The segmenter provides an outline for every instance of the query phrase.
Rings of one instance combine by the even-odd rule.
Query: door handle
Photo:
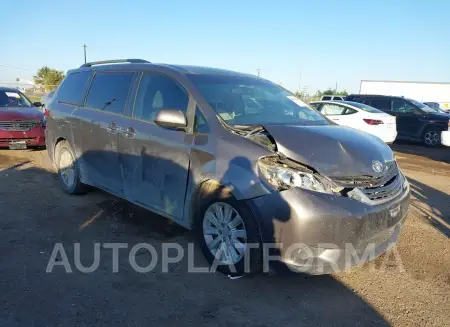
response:
[[[123,130],[122,131],[122,136],[128,139],[134,139],[136,135],[136,134],[135,130],[131,127],[128,128]]]
[[[107,131],[113,134],[118,134],[116,133],[120,130],[119,129],[115,123],[111,123],[113,124],[108,125],[106,129],[109,130]]]

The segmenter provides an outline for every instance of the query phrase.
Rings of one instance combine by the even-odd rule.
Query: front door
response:
[[[104,189],[114,194],[123,195],[123,184],[119,160],[118,147],[118,139],[120,130],[117,122],[123,117],[130,92],[136,74],[132,72],[97,72],[94,76],[87,98],[85,107],[78,109],[77,116],[80,120],[82,134],[81,139],[82,154],[80,159],[84,168],[83,175],[85,175],[89,183]]]
[[[165,108],[176,109],[186,112],[194,110],[189,107],[189,95],[176,81],[164,75],[144,73],[142,76],[137,93],[132,118],[122,119],[119,124],[123,132],[119,134],[119,148],[125,195],[130,201],[147,206],[167,215],[176,220],[183,220],[183,211],[188,175],[191,146],[193,137],[188,131],[173,130],[160,127],[153,122],[158,110]],[[189,122],[190,127],[193,122]]]
[[[398,134],[402,136],[413,137],[417,135],[421,132],[420,130],[421,124],[420,120],[420,116],[417,111],[416,107],[407,101],[402,99],[397,99],[392,101],[392,110],[391,114],[396,116]]]

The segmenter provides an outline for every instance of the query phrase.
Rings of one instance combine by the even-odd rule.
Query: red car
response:
[[[25,95],[16,89],[0,87],[0,148],[21,149],[25,149],[28,147],[38,147],[45,146],[45,117],[43,112],[38,108],[42,105],[38,102],[32,103]]]

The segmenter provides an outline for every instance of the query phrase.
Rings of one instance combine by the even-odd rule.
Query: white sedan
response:
[[[363,131],[374,135],[378,137],[386,143],[393,143],[397,136],[396,121],[396,117],[367,105],[355,102],[347,101],[316,101],[309,104],[319,111],[329,119],[340,125],[349,127]]]

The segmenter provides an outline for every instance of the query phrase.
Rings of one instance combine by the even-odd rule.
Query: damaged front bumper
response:
[[[293,270],[313,274],[326,274],[342,271],[371,260],[383,253],[395,244],[399,237],[402,226],[409,207],[410,197],[409,185],[405,183],[402,192],[389,201],[378,205],[371,205],[346,197],[314,192],[297,188],[293,188],[280,192],[248,200],[247,203],[257,219],[261,230],[264,246],[268,248],[271,256],[279,256],[279,260]]]

